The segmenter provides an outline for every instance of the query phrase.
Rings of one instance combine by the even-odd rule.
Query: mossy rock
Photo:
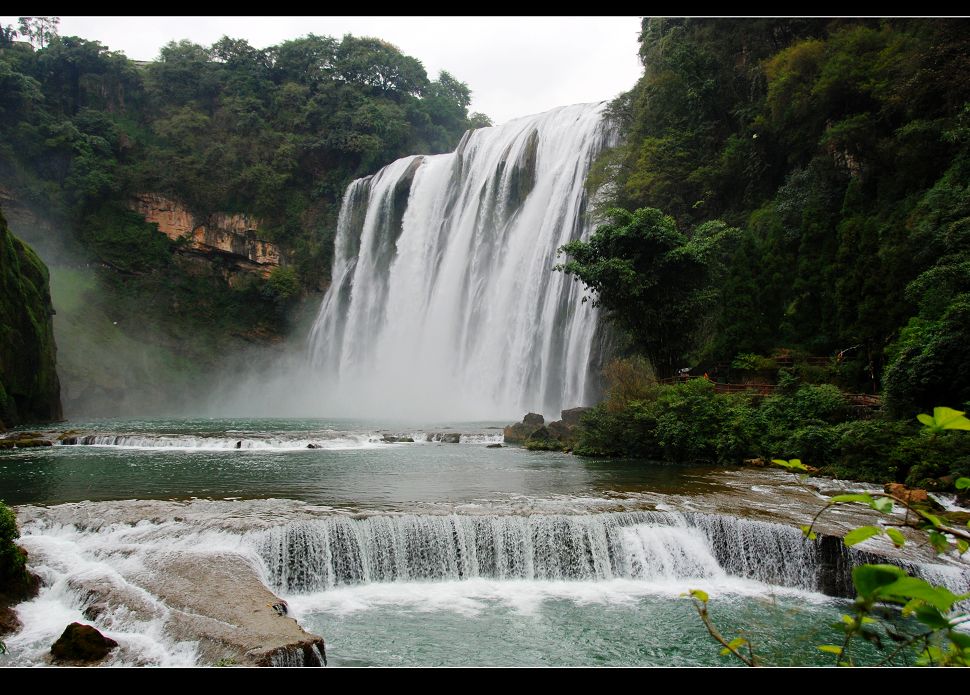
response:
[[[539,428],[528,438],[524,444],[525,448],[532,451],[562,451],[564,447],[563,443],[552,434],[548,428],[543,426]]]
[[[61,418],[60,386],[55,366],[56,353],[52,319],[53,313],[47,268],[33,250],[9,232],[4,216],[0,212],[0,418],[9,427],[20,423],[57,420]]]
[[[536,439],[529,439],[524,443],[524,448],[531,451],[565,451],[563,444],[557,440],[552,439],[548,440]]]
[[[62,635],[51,647],[51,653],[54,659],[60,661],[73,661],[88,662],[99,661],[105,658],[109,652],[118,646],[117,642],[103,635],[94,627],[74,622],[68,625]]]

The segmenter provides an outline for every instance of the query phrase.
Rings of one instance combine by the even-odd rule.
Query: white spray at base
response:
[[[596,373],[597,314],[589,303],[582,303],[583,286],[553,269],[559,247],[571,240],[588,237],[591,228],[585,182],[592,161],[616,137],[604,120],[605,103],[568,106],[501,125],[468,132],[454,153],[404,158],[348,186],[340,213],[331,283],[311,335],[311,369],[322,377],[321,408],[347,416],[468,419],[506,419],[530,410],[557,416],[561,409],[590,403],[597,396],[589,373]]]

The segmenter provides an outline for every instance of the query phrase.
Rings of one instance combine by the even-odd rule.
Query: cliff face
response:
[[[60,386],[55,366],[56,354],[52,320],[53,310],[51,301],[47,268],[31,248],[10,233],[6,221],[0,211],[0,427],[35,421],[47,421],[61,418]]]
[[[183,253],[211,258],[216,255],[228,262],[234,271],[255,273],[267,278],[272,270],[281,264],[280,248],[274,243],[258,238],[259,220],[244,214],[214,213],[200,220],[179,202],[154,193],[144,193],[136,196],[131,203],[131,208],[143,216],[147,222],[156,224],[159,230],[172,239],[186,244],[182,249]]]

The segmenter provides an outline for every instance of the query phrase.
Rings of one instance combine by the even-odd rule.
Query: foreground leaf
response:
[[[950,551],[950,546],[949,541],[945,535],[935,530],[931,530],[928,532],[930,543],[938,553],[944,553]]]
[[[709,595],[702,590],[693,589],[689,591],[690,596],[697,599],[706,604],[709,600]]]
[[[905,542],[905,538],[901,532],[896,529],[892,528],[886,529],[886,533],[889,537],[893,543],[895,547],[900,548],[904,546]]]
[[[946,430],[970,430],[970,419],[966,418],[964,412],[946,407],[936,407],[932,416],[925,414],[918,414],[917,418],[928,430],[936,432]]]
[[[873,503],[873,499],[870,495],[862,493],[857,494],[848,494],[838,495],[830,498],[830,503],[858,502],[870,505]]]
[[[872,526],[864,526],[850,531],[843,539],[844,544],[850,547],[876,535],[882,534],[882,530],[880,527]]]
[[[792,459],[789,461],[778,459],[773,459],[771,463],[793,470],[799,470],[808,471],[807,467],[798,459]]]
[[[934,586],[923,580],[915,577],[905,576],[897,579],[893,582],[879,588],[878,592],[881,597],[908,601],[914,599],[920,600],[942,612],[949,611],[952,607],[961,597],[954,594],[947,588]],[[919,608],[916,615],[920,615]]]
[[[748,640],[742,637],[739,637],[732,640],[728,643],[728,647],[722,649],[720,653],[722,656],[731,654],[732,650],[736,650],[740,647],[748,642]]]
[[[898,567],[892,565],[872,564],[855,566],[852,572],[853,583],[858,593],[865,598],[870,598],[881,587],[891,584],[899,578],[908,576],[905,571]]]

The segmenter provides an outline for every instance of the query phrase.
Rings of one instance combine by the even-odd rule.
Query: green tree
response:
[[[648,357],[661,376],[666,376],[682,365],[694,343],[694,338],[703,318],[713,306],[715,295],[712,280],[724,242],[738,232],[720,223],[711,223],[695,229],[691,239],[679,231],[673,218],[654,208],[642,208],[633,213],[614,208],[606,213],[612,222],[599,227],[588,241],[576,240],[559,249],[572,257],[555,268],[579,279],[595,294],[594,303],[604,308],[608,318],[628,334],[636,347]]]
[[[39,48],[43,48],[50,43],[52,38],[57,36],[58,32],[57,28],[60,21],[60,17],[18,17],[19,33]]]

